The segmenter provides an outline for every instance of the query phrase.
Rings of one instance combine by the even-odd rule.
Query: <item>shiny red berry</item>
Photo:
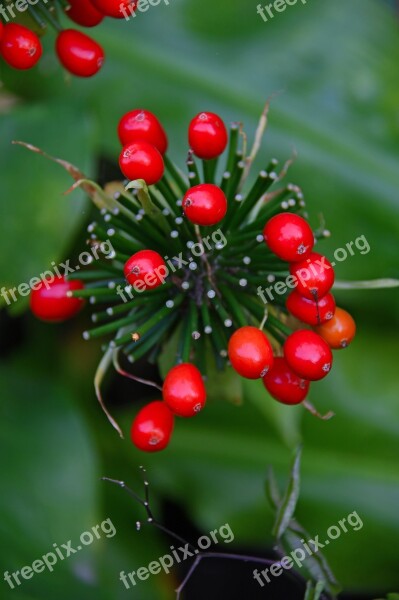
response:
[[[0,20],[0,41],[2,37],[4,32],[4,26],[2,22]]]
[[[305,398],[308,393],[310,382],[298,376],[288,365],[285,359],[281,357],[275,357],[273,366],[263,379],[264,386],[272,397],[283,404],[292,405],[301,403]]]
[[[266,224],[263,230],[264,239],[269,249],[281,259],[290,262],[294,262],[302,260],[308,257],[312,250],[314,243],[314,236],[311,228],[306,220],[299,216],[293,213],[280,213],[271,218]]]
[[[155,288],[164,283],[168,271],[162,256],[156,252],[151,250],[141,250],[130,257],[124,267],[124,275],[128,282],[139,292]]]
[[[193,118],[189,126],[188,136],[189,138],[189,144],[195,155],[202,159],[212,159],[217,157],[223,153],[227,145],[228,139],[227,131],[223,120],[217,115],[211,112],[202,112]]]
[[[97,42],[87,35],[79,31],[72,29],[67,29],[59,32],[56,42],[56,51],[59,59],[64,68],[74,75],[81,77],[90,77],[96,74],[100,69],[104,61],[104,53],[102,48]]]
[[[189,363],[182,363],[172,368],[168,373],[165,379],[163,387],[163,397],[165,402],[174,414],[183,417],[192,417],[202,410],[206,402],[206,391],[200,371],[193,365]]]
[[[156,147],[162,155],[166,152],[168,145],[168,140],[164,129],[160,122],[154,114],[146,110],[136,109],[125,114],[121,119],[118,126],[118,135],[122,145],[125,146],[128,144],[139,141],[144,141]]]
[[[270,343],[266,335],[254,326],[246,326],[236,330],[231,337],[228,344],[228,353],[229,359],[234,369],[243,377],[250,379],[257,379],[265,376],[273,364],[273,351]]]
[[[295,276],[297,280],[296,290],[302,295],[313,300],[320,299],[329,292],[333,285],[335,276],[333,267],[326,257],[317,253],[312,252],[305,260],[291,264],[290,269],[291,275]]]
[[[350,314],[342,308],[337,307],[333,318],[329,321],[319,326],[315,330],[328,344],[333,349],[340,349],[345,348],[350,344],[354,337],[356,332],[356,323]]]
[[[131,439],[134,445],[141,450],[148,452],[155,452],[165,449],[169,442],[174,426],[174,417],[171,411],[165,403],[158,400],[150,403],[142,408],[136,416],[131,427]]]
[[[98,11],[94,6],[91,0],[68,0],[69,8],[66,9],[66,15],[74,22],[84,27],[93,27],[99,25],[104,18],[104,14]]]
[[[220,222],[226,214],[227,210],[227,200],[223,191],[217,186],[213,184],[200,184],[189,189],[184,196],[182,204],[183,210],[188,220],[195,224],[205,226],[211,226]]]
[[[119,160],[120,168],[124,176],[130,180],[143,179],[148,185],[152,185],[158,182],[163,177],[164,171],[164,164],[162,156],[156,147],[144,141],[130,143],[124,147],[120,155]]]
[[[30,307],[33,314],[38,318],[44,321],[53,322],[64,321],[76,315],[82,307],[85,302],[81,299],[66,296],[69,291],[80,290],[84,288],[83,282],[76,280],[68,281],[63,277],[56,277],[52,282],[49,280],[43,281],[32,289],[30,296]]]
[[[319,380],[325,377],[331,371],[333,357],[331,350],[327,343],[317,334],[309,330],[298,330],[291,334],[287,339],[284,345],[284,355],[288,365],[298,376],[310,381]]]
[[[289,312],[295,317],[303,322],[313,326],[320,325],[328,321],[333,318],[336,306],[334,296],[330,293],[328,293],[319,300],[312,300],[300,294],[295,290],[293,290],[288,297],[286,301],[286,306]]]
[[[42,45],[37,35],[32,31],[26,27],[15,23],[10,23],[4,26],[3,32],[0,43],[0,52],[4,60],[12,67],[16,69],[23,70],[29,69],[36,65],[42,54]]]
[[[137,7],[138,0],[91,0],[92,3],[98,11],[100,11],[103,15],[108,16],[114,18],[122,19],[123,18],[128,19],[132,17]]]

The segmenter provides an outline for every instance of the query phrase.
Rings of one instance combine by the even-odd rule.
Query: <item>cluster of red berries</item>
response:
[[[200,371],[193,365],[189,363],[182,363],[172,368],[168,373],[164,381],[162,392],[164,401],[153,401],[141,409],[133,421],[131,429],[131,438],[136,447],[142,450],[150,452],[162,450],[168,445],[174,426],[174,416],[189,418],[194,416],[201,411],[206,402],[206,390]]]
[[[57,30],[57,35],[55,47],[56,53],[63,67],[72,74],[81,77],[91,77],[99,71],[104,61],[104,52],[100,44],[83,32],[71,28],[63,29],[59,22],[56,4],[51,1],[49,5],[27,6],[28,11],[32,20],[32,28],[13,22],[8,22],[4,25],[0,19],[0,54],[6,63],[15,69],[24,70],[33,68],[38,62],[42,55],[42,46],[39,35],[46,30],[46,21]],[[137,6],[137,0],[68,0],[65,4],[64,12],[72,21],[81,26],[90,28],[99,25],[105,17],[118,18],[126,18],[126,15],[133,14]],[[33,30],[38,27],[38,34]]]
[[[152,112],[138,108],[125,114],[119,122],[118,133],[122,147],[119,162],[122,173],[129,181],[121,191],[104,192],[101,216],[106,226],[94,221],[89,227],[90,244],[99,244],[112,236],[115,250],[114,259],[78,275],[86,283],[60,281],[48,290],[41,289],[32,296],[32,310],[43,319],[44,306],[58,286],[62,291],[62,309],[68,317],[81,305],[67,306],[67,301],[88,298],[92,304],[106,304],[106,309],[91,315],[97,326],[83,333],[86,340],[113,333],[115,335],[104,351],[123,352],[131,362],[145,356],[155,360],[176,332],[178,340],[177,364],[167,375],[162,390],[164,399],[154,401],[140,410],[131,427],[131,440],[141,450],[154,451],[166,448],[173,430],[174,416],[191,417],[204,407],[206,396],[203,378],[206,374],[206,356],[213,353],[217,367],[222,369],[230,362],[237,373],[248,379],[261,379],[272,397],[285,404],[298,404],[304,401],[311,382],[325,378],[332,366],[332,349],[346,347],[355,335],[355,324],[349,314],[337,307],[330,290],[334,282],[334,268],[325,257],[313,251],[315,240],[323,235],[314,233],[303,215],[304,202],[300,188],[291,184],[268,192],[280,179],[275,170],[278,161],[273,159],[246,193],[242,192],[248,172],[242,151],[238,149],[239,125],[233,123],[229,136],[221,117],[208,111],[198,114],[189,125],[188,179],[183,175],[167,156],[168,140],[164,128]],[[270,303],[266,310],[256,291],[264,282],[280,282],[292,289],[281,306],[279,302]],[[225,244],[204,250],[205,232],[222,231],[226,233]],[[229,143],[228,158],[221,180],[218,185],[218,160]],[[195,261],[190,249],[199,244],[202,248],[201,260]],[[61,315],[51,305],[48,311],[52,319]],[[315,329],[300,328],[292,316]],[[196,162],[202,160],[202,179]],[[69,282],[79,286],[65,291]],[[170,260],[165,254],[177,254]]]
[[[130,180],[143,179],[147,185],[153,185],[157,183],[163,178],[165,171],[165,166],[163,158],[168,146],[167,136],[162,126],[156,117],[151,112],[143,110],[135,110],[123,115],[118,127],[119,138],[123,146],[119,160],[121,170],[125,177]],[[196,225],[207,226],[217,225],[225,216],[227,211],[227,198],[221,188],[213,184],[204,183],[191,187],[185,194],[182,201],[182,207],[185,215],[190,222]],[[224,152],[228,141],[228,136],[226,128],[221,118],[212,112],[198,114],[191,122],[189,128],[189,145],[196,156],[205,160],[212,160]]]
[[[253,327],[244,327],[236,331],[230,339],[229,346],[229,357],[233,367],[242,376],[251,379],[262,378],[266,388],[275,399],[285,404],[299,404],[305,399],[309,389],[310,381],[322,380],[331,370],[333,359],[331,348],[338,349],[346,347],[354,338],[356,327],[353,318],[344,310],[336,307],[335,299],[330,292],[334,282],[334,268],[325,256],[313,252],[314,235],[307,221],[301,216],[287,212],[275,215],[266,224],[263,231],[264,239],[270,250],[282,260],[290,263],[290,274],[286,284],[296,288],[286,298],[286,308],[298,320],[315,327],[316,332],[306,329],[299,329],[289,335],[284,344],[284,357],[274,357],[269,341],[263,332]]]

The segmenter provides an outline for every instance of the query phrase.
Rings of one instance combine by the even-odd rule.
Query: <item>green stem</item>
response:
[[[35,6],[35,9],[41,13],[43,17],[57,32],[61,32],[63,29],[60,23],[52,16],[51,11],[50,9],[46,7],[39,3]]]
[[[229,310],[233,316],[235,322],[239,327],[243,327],[247,325],[247,320],[243,311],[240,305],[237,301],[229,288],[223,284],[219,284],[219,288],[223,296],[224,301]]]
[[[193,154],[190,150],[186,163],[188,171],[189,181],[189,186],[190,188],[197,185],[201,184],[201,179],[198,167]]]
[[[135,331],[133,331],[127,334],[115,339],[111,343],[111,347],[117,347],[123,345],[127,343],[131,340],[131,334],[136,332],[142,337],[155,326],[161,322],[167,315],[169,315],[172,309],[165,306],[159,310],[149,319]],[[174,309],[178,308],[184,299],[184,295],[178,295],[174,300]]]
[[[217,158],[209,160],[204,160],[202,161],[203,167],[203,176],[205,183],[214,183],[215,179],[215,176],[218,160]]]
[[[176,184],[179,188],[181,193],[184,194],[188,187],[188,183],[180,173],[176,166],[174,164],[165,153],[164,158],[165,165],[169,173]]]
[[[131,345],[126,348],[125,353],[128,354],[128,358],[129,362],[134,362],[138,360],[148,353],[156,344],[160,344],[167,331],[172,327],[178,316],[177,314],[171,314],[167,317],[137,342],[135,344],[133,349]]]
[[[225,173],[230,173],[230,177],[234,168],[235,162],[235,158],[237,153],[239,133],[239,126],[237,123],[233,123],[230,129],[230,133],[227,162],[226,162]]]

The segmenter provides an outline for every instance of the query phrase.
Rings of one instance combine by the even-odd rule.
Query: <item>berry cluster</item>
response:
[[[161,450],[165,448],[169,442],[173,429],[175,415],[186,418],[192,417],[202,410],[206,402],[206,392],[201,373],[195,366],[189,363],[183,363],[175,366],[168,372],[163,385],[163,401],[153,401],[141,409],[134,420],[131,429],[131,440],[139,449],[150,452]]]
[[[51,25],[57,32],[55,50],[60,62],[65,69],[74,75],[81,77],[91,77],[99,71],[104,61],[104,52],[102,48],[94,39],[82,32],[72,28],[63,29],[60,22],[60,17],[62,13],[75,23],[83,27],[91,28],[100,24],[105,17],[121,19],[134,12],[137,6],[137,0],[63,0],[59,4],[51,0],[45,4],[27,5],[28,15],[24,14],[24,22],[31,22],[31,28],[16,22],[9,22],[12,15],[8,16],[7,11],[3,8],[2,15],[7,24],[0,21],[0,54],[6,63],[15,69],[24,70],[33,68],[38,62],[42,55],[42,45],[39,37],[47,30],[47,24]]]
[[[69,300],[89,298],[91,304],[103,306],[91,316],[95,326],[84,333],[85,340],[107,335],[114,336],[104,347],[104,357],[96,377],[96,389],[100,402],[112,424],[121,431],[104,406],[99,389],[105,366],[113,363],[120,373],[127,374],[120,365],[121,354],[133,363],[143,357],[156,363],[161,353],[170,355],[172,366],[162,388],[163,399],[152,402],[139,412],[132,425],[131,438],[136,446],[147,451],[161,450],[168,444],[173,428],[174,415],[190,418],[204,407],[206,396],[204,383],[211,358],[220,370],[230,364],[244,378],[261,379],[272,397],[285,404],[299,404],[305,400],[310,383],[327,376],[332,364],[331,348],[343,348],[349,344],[356,331],[351,317],[336,305],[330,290],[334,282],[334,270],[326,258],[313,250],[316,241],[328,234],[323,229],[313,232],[305,218],[303,194],[298,186],[280,184],[287,171],[288,163],[277,173],[278,160],[272,159],[250,185],[249,177],[262,131],[260,124],[253,149],[247,154],[246,139],[239,124],[233,123],[229,135],[221,117],[209,112],[199,113],[188,127],[187,178],[167,156],[168,140],[162,125],[152,113],[142,109],[129,112],[120,119],[118,132],[121,143],[120,168],[127,181],[109,184],[103,191],[95,184],[86,188],[99,211],[99,219],[89,225],[89,244],[95,246],[111,238],[115,251],[112,259],[78,274],[83,288],[67,290]],[[259,297],[265,282],[293,289],[269,303]],[[41,316],[49,294],[41,294]],[[221,165],[221,156],[227,148],[227,160]],[[303,328],[298,320],[313,328]],[[69,276],[70,283],[76,283],[74,276]]]

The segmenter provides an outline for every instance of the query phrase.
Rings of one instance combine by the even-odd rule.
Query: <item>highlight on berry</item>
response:
[[[207,401],[206,383],[210,373],[232,368],[242,378],[263,381],[266,403],[272,398],[283,405],[302,405],[316,416],[327,420],[333,413],[322,416],[307,398],[310,387],[328,375],[333,365],[332,350],[347,347],[355,335],[355,323],[347,312],[337,306],[331,290],[334,283],[334,268],[325,256],[314,250],[328,233],[323,226],[311,229],[301,187],[285,181],[292,159],[283,164],[272,157],[260,172],[253,174],[255,160],[264,130],[268,103],[256,132],[254,146],[249,149],[242,125],[233,122],[228,129],[218,114],[202,112],[188,126],[189,144],[184,167],[173,162],[168,154],[168,138],[158,118],[146,109],[133,109],[120,119],[116,134],[121,142],[120,168],[125,180],[100,187],[63,161],[58,161],[77,179],[72,189],[82,185],[96,207],[98,218],[88,226],[89,244],[95,245],[112,238],[115,256],[67,277],[70,288],[64,283],[58,299],[60,310],[55,309],[55,293],[39,293],[32,300],[32,311],[40,317],[71,316],[74,309],[68,307],[66,298],[90,302],[93,326],[82,334],[86,341],[104,337],[103,355],[94,380],[97,397],[109,420],[123,438],[122,430],[104,404],[100,386],[105,374],[112,365],[121,375],[146,383],[157,389],[156,398],[136,415],[131,428],[131,439],[138,449],[152,452],[166,448],[172,436],[175,418],[200,418]],[[142,379],[123,366],[144,358],[156,365],[165,355],[170,366],[163,385]],[[288,291],[265,305],[258,291],[267,284],[284,285]],[[26,145],[31,150],[42,153],[39,149]]]

